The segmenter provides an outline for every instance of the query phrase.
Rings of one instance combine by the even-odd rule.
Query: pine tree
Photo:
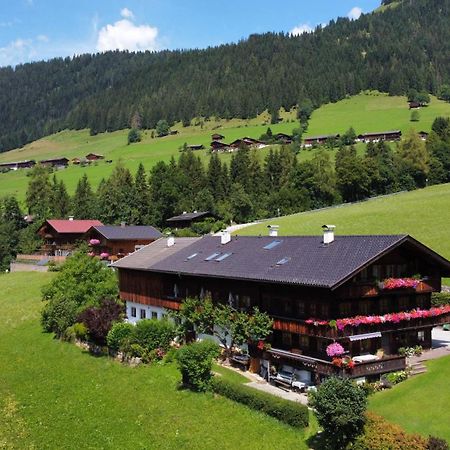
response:
[[[97,217],[97,205],[96,198],[92,189],[90,183],[86,174],[85,173],[81,179],[78,182],[72,203],[72,210],[73,214],[76,219],[93,219]]]
[[[149,222],[151,211],[151,206],[150,189],[148,184],[144,166],[140,163],[134,179],[134,186],[132,202],[133,213],[133,224],[140,225],[148,224]]]
[[[70,196],[68,195],[66,187],[63,180],[58,181],[55,175],[53,178],[52,195],[51,212],[52,218],[57,218],[62,219],[67,217],[70,211]]]
[[[29,214],[34,214],[38,220],[45,220],[51,216],[52,204],[52,188],[50,182],[48,169],[40,165],[36,165],[30,173],[30,179],[27,190],[26,197],[26,203]]]

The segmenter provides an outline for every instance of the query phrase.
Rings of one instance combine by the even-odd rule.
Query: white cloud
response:
[[[13,41],[12,41],[5,46],[0,48],[0,66],[14,65],[21,61],[25,61],[30,59],[35,53],[32,45],[33,43],[32,39],[23,39],[19,38]]]
[[[292,29],[289,33],[291,34],[289,35],[297,36],[302,34],[306,32],[306,33],[310,33],[314,30],[313,29],[309,24],[300,24]]]
[[[157,41],[158,33],[158,29],[149,25],[135,25],[132,21],[127,19],[133,17],[133,13],[125,7],[121,12],[122,17],[128,17],[118,21],[113,24],[109,24],[101,28],[98,34],[96,47],[98,51],[119,50],[141,51],[144,50],[157,50],[159,47]]]
[[[347,17],[351,20],[356,20],[360,17],[362,13],[362,9],[359,7],[355,6],[348,12]]]
[[[39,35],[38,35],[36,39],[40,42],[46,43],[49,42],[49,37],[47,35],[41,34]]]
[[[133,19],[134,17],[134,16],[133,12],[129,9],[125,7],[125,8],[122,9],[120,13],[123,18],[129,19]]]

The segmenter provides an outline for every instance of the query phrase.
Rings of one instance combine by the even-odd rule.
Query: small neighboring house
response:
[[[430,295],[441,290],[441,278],[450,276],[450,262],[409,235],[378,235],[334,236],[334,226],[325,225],[320,236],[276,236],[272,229],[269,236],[235,236],[225,233],[220,236],[204,236],[200,238],[176,238],[160,239],[112,265],[118,269],[120,296],[126,303],[128,321],[135,322],[143,317],[162,318],[171,310],[178,310],[186,297],[211,298],[217,304],[229,304],[239,310],[251,311],[255,306],[273,318],[273,333],[268,340],[270,347],[266,350],[258,350],[255,345],[249,347],[250,355],[260,361],[261,375],[266,376],[269,366],[289,366],[295,368],[304,380],[317,382],[329,376],[342,374],[355,379],[375,380],[383,373],[406,369],[405,357],[399,354],[401,348],[419,345],[426,349],[432,346],[431,328],[450,321],[450,306],[433,308]],[[354,366],[345,370],[341,360],[334,361],[327,353],[327,347],[334,342],[340,343]]]
[[[421,139],[425,141],[429,138],[428,137],[429,133],[424,131],[421,131],[418,133]]]
[[[15,170],[26,168],[32,168],[37,163],[33,160],[23,160],[25,161],[12,162],[0,163],[0,168]]]
[[[397,141],[401,139],[402,133],[400,130],[393,130],[391,131],[365,133],[358,136],[358,140],[366,143],[370,142],[391,141]]]
[[[194,151],[201,150],[205,148],[204,145],[200,144],[190,144],[192,145],[187,145],[187,149],[190,150]]]
[[[245,137],[241,139],[237,139],[229,144],[229,147],[236,149],[244,147],[254,147],[259,149],[262,148],[266,147],[266,144],[261,141],[249,137]]]
[[[44,254],[54,256],[66,256],[72,252],[76,246],[84,237],[87,231],[93,226],[97,226],[104,225],[98,220],[77,220],[70,218],[66,220],[62,219],[46,220],[36,233],[45,241],[40,251]]]
[[[283,133],[279,133],[274,136],[277,141],[283,144],[287,145],[292,143],[293,141],[293,140],[292,136]]]
[[[82,160],[80,158],[76,157],[72,159],[71,162],[72,164],[77,165],[78,165],[82,163]]]
[[[211,139],[214,141],[220,141],[226,138],[222,135],[217,133],[215,133],[211,135]]]
[[[90,153],[85,156],[86,160],[91,161],[96,161],[102,159],[104,159],[104,157],[103,155],[92,153]]]
[[[415,101],[411,101],[410,103],[409,101],[409,109],[417,109],[421,107],[423,105],[420,103]]]
[[[93,226],[89,229],[85,236],[91,248],[92,253],[96,255],[107,254],[107,258],[111,261],[117,260],[162,237],[162,235],[157,229],[152,226],[127,226],[123,224],[119,226],[99,225]]]
[[[169,227],[174,228],[186,228],[190,227],[193,222],[201,221],[209,217],[214,217],[209,211],[195,211],[191,213],[185,212],[180,215],[172,217],[166,220]]]
[[[212,152],[218,152],[229,151],[231,145],[215,140],[211,142],[210,147]]]
[[[310,147],[314,145],[320,145],[325,144],[328,140],[337,139],[341,136],[338,134],[331,134],[329,135],[322,135],[309,137],[305,138],[303,143],[304,147]]]
[[[45,167],[63,168],[67,167],[69,163],[69,159],[68,159],[64,157],[59,157],[61,158],[57,158],[47,159],[39,161],[40,164]]]

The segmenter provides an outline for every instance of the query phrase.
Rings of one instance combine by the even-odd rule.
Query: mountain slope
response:
[[[0,150],[5,151],[65,128],[79,129],[90,128],[94,133],[126,128],[133,113],[139,110],[144,128],[152,128],[159,119],[188,121],[195,116],[252,117],[267,108],[272,111],[283,105],[286,109],[309,98],[315,106],[369,89],[375,89],[393,94],[404,94],[410,87],[436,93],[440,85],[450,79],[450,0],[414,0],[379,13],[364,15],[357,21],[341,18],[310,34],[295,37],[284,34],[253,35],[241,42],[203,50],[148,52],[142,53],[110,52],[22,65],[0,69]]]

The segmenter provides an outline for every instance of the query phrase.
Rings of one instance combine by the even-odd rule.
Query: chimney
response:
[[[168,236],[167,241],[167,247],[171,247],[175,244],[175,240],[174,236],[170,236],[172,235]]]
[[[69,221],[73,221],[74,220],[74,216],[69,216],[68,219]]]
[[[221,244],[224,245],[230,242],[231,240],[231,234],[229,231],[225,230],[223,230],[221,234]]]
[[[322,226],[323,232],[323,244],[327,245],[333,242],[334,240],[334,235],[335,225],[324,225]]]
[[[125,228],[126,224],[125,222],[121,222],[120,225],[122,228]]]
[[[268,225],[267,227],[269,230],[269,236],[272,237],[277,237],[278,235],[279,226],[277,225]]]

